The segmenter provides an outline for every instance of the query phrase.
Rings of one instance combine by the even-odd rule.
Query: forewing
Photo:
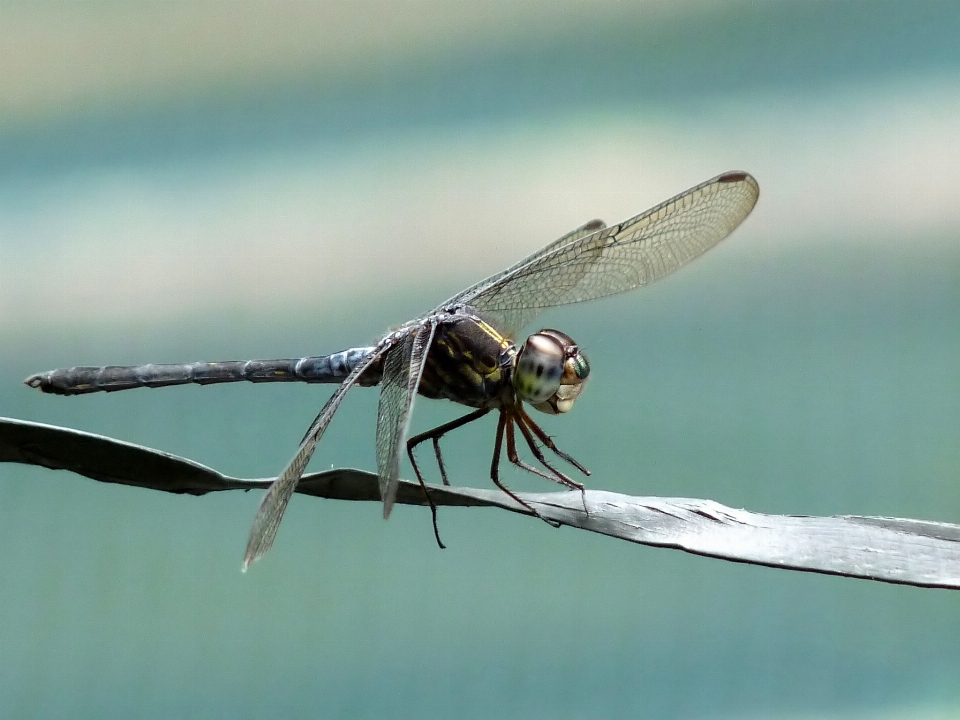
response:
[[[395,500],[399,482],[399,465],[405,446],[414,402],[424,367],[424,362],[435,332],[435,324],[427,321],[414,333],[408,335],[403,343],[399,343],[388,351],[385,358],[376,432],[376,451],[380,492],[384,505],[384,519],[389,517]]]
[[[565,243],[555,242],[504,272],[460,294],[454,300],[499,317],[512,329],[518,329],[529,322],[545,308],[592,299],[626,291],[650,283],[675,271],[725,238],[749,215],[759,196],[759,185],[749,174],[732,171],[709,180],[623,223],[575,238]]]
[[[606,227],[602,220],[596,219],[586,223],[512,266],[485,279],[462,291],[442,304],[437,310],[462,302],[466,302],[475,297],[483,290],[499,282],[514,272],[556,249],[592,234]]]
[[[365,370],[381,358],[388,345],[377,348],[347,376],[321,410],[304,437],[295,456],[278,478],[270,487],[259,508],[254,520],[244,558],[243,565],[244,570],[269,550],[273,543],[287,505],[321,437],[346,394]]]

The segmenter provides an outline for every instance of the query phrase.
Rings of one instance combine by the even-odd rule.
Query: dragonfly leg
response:
[[[417,478],[420,484],[431,510],[433,528],[437,544],[440,549],[445,549],[446,547],[440,538],[437,521],[437,509],[435,504],[427,489],[427,488],[413,454],[411,446],[408,443],[408,455]]]
[[[534,446],[521,424],[521,431],[536,456],[553,474],[545,472],[521,460],[516,450],[516,445],[513,427],[514,421],[520,426],[520,420],[513,418],[508,422],[506,430],[508,457],[511,463],[526,471],[553,482],[557,482],[566,486],[573,481],[547,463],[539,447]]]
[[[579,490],[585,515],[589,515],[586,502],[584,485],[571,479],[558,471],[547,462],[539,448],[530,434],[530,429],[525,422],[533,423],[533,429],[543,440],[552,442],[548,436],[524,413],[517,416],[517,422],[532,452],[543,465],[555,473],[557,477],[552,479],[560,482],[572,490]],[[586,470],[572,459],[559,452],[554,445],[553,450],[589,475]]]
[[[534,515],[553,527],[560,528],[560,523],[546,518],[502,484],[499,479],[499,468],[500,450],[505,429],[506,433],[507,456],[510,462],[521,468],[551,480],[556,479],[521,461],[516,451],[515,438],[513,426],[514,420],[512,415],[504,411],[501,415],[497,432],[494,459],[491,471],[491,476],[494,483],[509,496],[528,510]]]
[[[546,434],[526,412],[522,407],[520,407],[518,423],[526,426],[535,433],[538,438],[550,449],[560,457],[588,476],[592,473],[569,454],[560,450],[556,445],[550,436]],[[543,465],[548,465],[545,461]]]
[[[414,467],[416,468],[413,451],[416,446],[429,439],[433,441],[434,448],[444,485],[449,485],[439,445],[440,438],[447,433],[472,422],[490,413],[490,409],[478,409],[466,415],[410,438],[407,442],[408,454]]]
[[[443,484],[447,486],[450,486],[447,476],[445,466],[443,461],[442,454],[439,443],[440,437],[433,437],[432,442]]]
[[[548,462],[537,444],[531,434],[530,428],[527,427],[522,416],[517,416],[516,422],[530,449],[539,462],[554,474],[552,476],[545,473],[538,473],[553,481],[572,489],[583,491],[584,487],[582,483],[576,482],[558,470]]]
[[[445,547],[440,538],[437,521],[437,508],[428,490],[416,460],[414,450],[417,446],[428,439],[432,439],[435,452],[443,484],[449,486],[439,444],[439,439],[448,432],[471,422],[487,414],[489,410],[481,408],[462,417],[410,438],[407,442],[407,450],[409,459],[431,509],[433,527],[436,541],[441,550]]]

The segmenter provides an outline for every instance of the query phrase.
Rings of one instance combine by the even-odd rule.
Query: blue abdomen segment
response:
[[[342,381],[374,348],[355,348],[325,356],[294,359],[209,362],[198,362],[182,364],[151,364],[136,366],[77,367],[50,371],[32,376],[25,381],[27,385],[47,393],[66,395],[84,394],[103,391],[108,392],[144,387],[163,387],[186,384],[204,385],[244,381],[253,382],[288,382],[333,383]],[[380,382],[381,369],[375,365],[358,380],[359,385],[375,385]]]

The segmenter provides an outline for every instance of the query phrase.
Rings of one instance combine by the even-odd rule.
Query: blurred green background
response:
[[[44,396],[20,384],[29,373],[62,366],[301,356],[357,346],[594,217],[618,221],[724,170],[750,170],[762,185],[756,212],[730,240],[684,271],[644,291],[550,312],[541,321],[575,336],[592,359],[593,377],[575,413],[543,422],[561,445],[594,471],[589,486],[635,494],[699,497],[769,513],[891,515],[960,522],[960,5],[954,2],[478,2],[463,4],[419,3],[123,4],[0,4],[0,414],[98,432],[183,455],[241,477],[272,476],[281,469],[331,389],[311,386],[186,387],[74,398]],[[175,497],[28,467],[0,465],[0,713],[1,717],[918,718],[960,718],[960,595],[738,565],[627,544],[490,510],[441,510],[444,552],[434,545],[427,510],[401,507],[386,524],[377,506],[295,498],[271,554],[243,576],[238,569],[258,494]],[[341,408],[311,465],[372,468],[377,392],[360,388]],[[455,482],[486,487],[494,424],[486,421],[446,439],[446,456]],[[422,400],[413,422],[417,431],[458,415],[453,405]],[[504,476],[516,489],[549,489],[511,469]]]

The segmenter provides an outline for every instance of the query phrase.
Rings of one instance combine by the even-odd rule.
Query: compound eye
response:
[[[551,336],[540,333],[529,336],[519,353],[513,381],[517,398],[535,406],[546,402],[555,395],[560,387],[565,368],[565,357],[564,348]]]

